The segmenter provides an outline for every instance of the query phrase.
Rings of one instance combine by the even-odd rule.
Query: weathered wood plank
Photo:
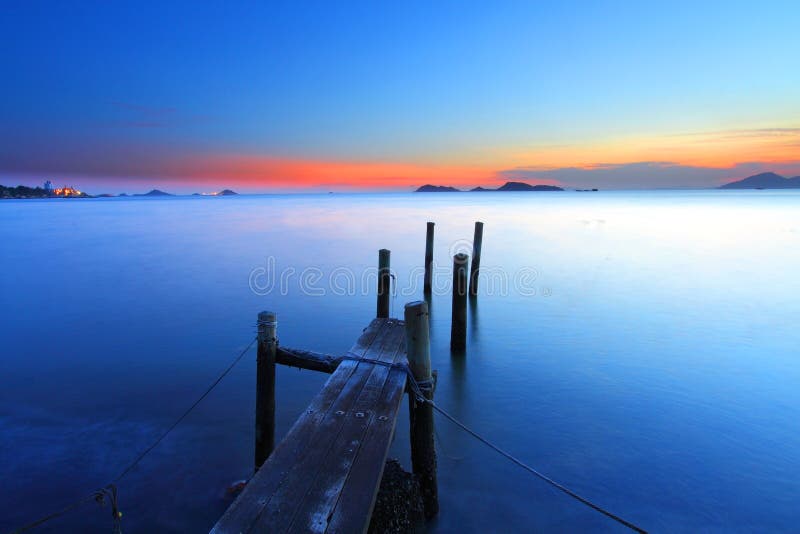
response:
[[[394,435],[397,415],[404,392],[407,377],[404,371],[391,369],[379,401],[374,407],[374,415],[360,451],[350,470],[347,481],[339,495],[336,506],[329,518],[326,532],[339,532],[344,533],[365,531],[368,526],[382,476],[388,450]]]
[[[215,533],[236,533],[248,531],[255,522],[268,500],[275,491],[288,472],[288,468],[296,459],[307,451],[316,434],[315,430],[339,395],[358,365],[356,361],[345,360],[328,380],[306,411],[302,414],[259,471],[249,482],[241,494],[228,509],[211,531]],[[373,321],[365,330],[351,349],[351,353],[364,356],[377,338],[382,326],[380,321]]]
[[[383,451],[375,451],[371,440],[376,437],[375,426],[382,428],[386,425],[379,424],[377,407],[382,403],[391,369],[385,366],[369,364],[362,364],[372,366],[372,371],[348,416],[354,424],[345,427],[328,453],[327,464],[298,508],[294,521],[290,529],[291,532],[323,532],[327,529],[329,518],[333,515],[334,507],[341,503],[340,494],[346,483],[350,484],[350,474],[355,463],[370,464],[377,474],[382,470],[389,441]],[[404,329],[401,325],[395,327],[389,336],[387,346],[376,359],[389,363],[393,363],[398,353],[404,355]],[[356,513],[363,524],[368,523],[370,510],[367,508]],[[402,396],[405,383],[395,386]],[[376,486],[381,481],[379,477]]]
[[[359,437],[366,429],[361,418],[356,418],[356,406],[366,406],[358,403],[371,376],[378,375],[384,367],[363,363],[359,363],[357,368],[322,422],[312,450],[292,466],[284,484],[275,493],[266,505],[255,526],[259,532],[283,532],[290,527],[304,500],[318,478],[330,479],[340,462],[342,445],[351,441],[360,442]],[[376,341],[365,354],[366,358],[379,359],[386,350],[396,350],[397,344],[401,338],[397,331],[403,328],[391,328],[392,323],[385,321]]]

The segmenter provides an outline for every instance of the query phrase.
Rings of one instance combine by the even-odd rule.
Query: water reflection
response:
[[[469,323],[468,327],[469,337],[469,341],[477,343],[480,339],[479,332],[478,309],[478,303],[479,297],[476,295],[469,295],[468,298]]]

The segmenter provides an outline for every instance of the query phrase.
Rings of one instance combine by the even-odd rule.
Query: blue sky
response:
[[[735,178],[737,165],[758,163],[791,173],[800,157],[800,60],[800,5],[796,2],[406,2],[394,4],[369,2],[5,2],[0,19],[3,80],[0,107],[0,182],[34,180],[50,175],[115,187],[165,184],[191,188],[192,184],[231,183],[254,189],[339,185],[405,187],[424,179],[471,183],[494,181],[504,171],[521,168],[546,171],[603,164],[623,165],[654,161],[698,167],[730,169]],[[721,140],[729,132],[771,132],[766,136],[751,135],[747,147]],[[313,168],[328,177],[315,183]],[[602,187],[615,185],[598,174]],[[706,156],[702,142],[715,145]]]

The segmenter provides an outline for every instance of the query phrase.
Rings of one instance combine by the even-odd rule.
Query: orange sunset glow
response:
[[[491,161],[463,156],[448,156],[440,164],[401,162],[284,159],[266,156],[235,154],[198,155],[170,161],[161,168],[161,172],[175,180],[188,180],[204,184],[228,183],[240,187],[310,188],[406,190],[427,183],[466,187],[499,185],[506,179],[504,171],[522,168],[532,171],[532,182],[551,185],[570,185],[545,174],[535,176],[536,170],[551,173],[563,168],[593,170],[611,165],[622,166],[644,162],[663,162],[673,166],[688,166],[719,171],[730,170],[730,177],[738,177],[736,166],[753,162],[760,162],[778,171],[785,170],[790,173],[800,166],[800,128],[761,128],[713,132],[620,138],[601,142],[577,143],[570,145],[494,148]],[[457,164],[459,160],[473,160],[471,165]]]

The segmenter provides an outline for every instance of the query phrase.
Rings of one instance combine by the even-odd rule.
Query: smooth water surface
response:
[[[647,192],[247,196],[219,198],[0,201],[0,332],[2,336],[0,404],[0,532],[41,516],[109,481],[172,422],[252,339],[258,310],[277,311],[281,344],[334,353],[346,351],[375,313],[373,277],[379,248],[390,248],[398,283],[392,313],[401,317],[403,303],[420,298],[426,220],[436,221],[437,292],[431,303],[433,364],[439,373],[437,403],[529,464],[596,502],[653,531],[790,531],[797,528],[800,487],[800,330],[800,194],[789,191]],[[119,485],[125,532],[203,532],[212,526],[229,503],[225,487],[251,472],[253,439],[254,357],[252,351],[202,404]],[[430,528],[434,532],[621,531],[618,525],[538,481],[439,417],[437,421],[441,512]],[[491,276],[469,310],[468,350],[463,356],[449,354],[451,254],[469,246],[474,220],[485,222],[482,265]],[[277,380],[278,434],[284,434],[326,379],[312,372],[279,368]],[[41,531],[107,532],[111,513],[92,504],[48,524]],[[404,406],[391,454],[408,466],[408,418]]]

